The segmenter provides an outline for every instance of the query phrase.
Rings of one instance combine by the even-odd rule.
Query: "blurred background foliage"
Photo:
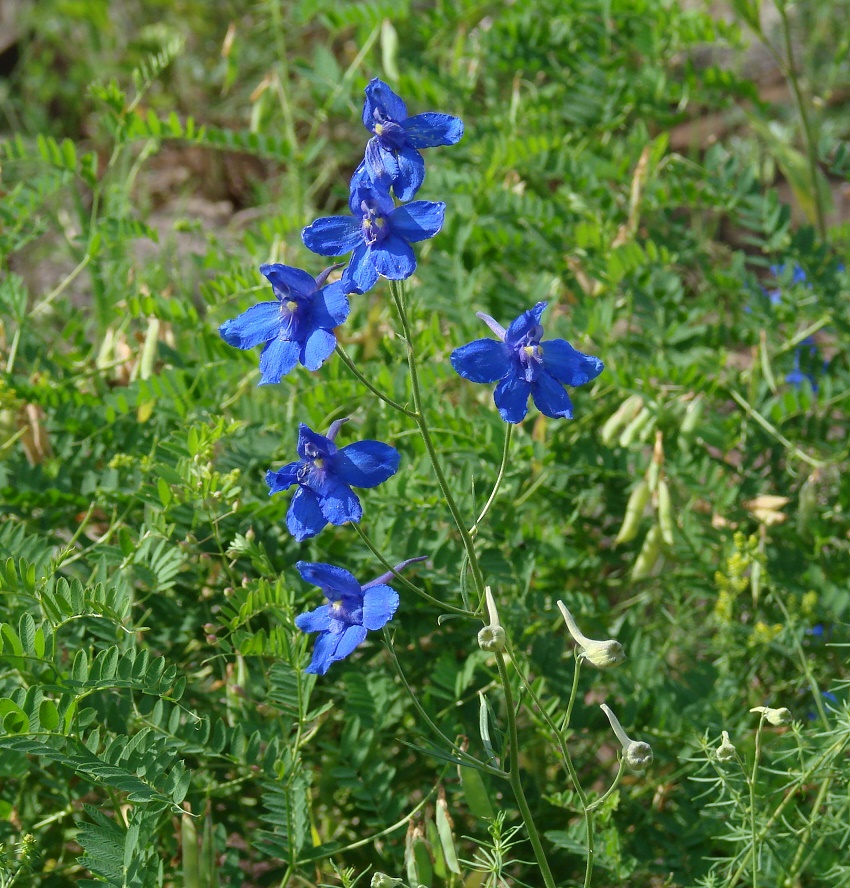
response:
[[[292,568],[297,559],[337,562],[365,582],[384,570],[349,526],[297,545],[285,532],[286,497],[267,498],[264,471],[293,459],[298,421],[318,430],[349,415],[340,443],[374,436],[402,450],[403,471],[364,498],[364,531],[390,562],[428,554],[415,576],[435,598],[460,604],[459,546],[414,428],[367,393],[335,358],[314,375],[299,368],[280,385],[258,388],[257,354],[234,351],[219,339],[217,325],[268,295],[257,266],[271,260],[321,271],[299,240],[302,226],[345,207],[348,178],[363,154],[362,89],[372,75],[386,79],[415,112],[435,109],[463,117],[467,132],[459,147],[431,151],[422,197],[448,202],[444,231],[421,248],[413,300],[423,377],[442,455],[470,525],[491,488],[505,433],[489,392],[456,378],[447,360],[452,348],[485,334],[477,309],[504,323],[545,298],[547,330],[607,364],[593,388],[576,390],[573,422],[531,415],[515,432],[504,488],[477,540],[519,663],[554,712],[568,698],[573,662],[555,600],[562,598],[592,637],[618,636],[630,658],[617,672],[585,674],[571,744],[586,785],[601,788],[616,770],[616,751],[597,703],[611,701],[629,731],[653,744],[656,764],[645,778],[631,778],[600,818],[596,885],[725,885],[746,845],[734,817],[696,782],[708,738],[728,729],[744,754],[752,744],[752,705],[788,705],[803,727],[773,740],[777,759],[796,749],[800,761],[765,776],[765,798],[793,784],[797,800],[764,849],[763,884],[838,884],[849,876],[840,836],[846,822],[846,728],[850,478],[847,471],[850,9],[836,0],[777,7],[739,0],[728,7],[640,0],[238,2],[22,0],[4,7],[0,65],[0,489],[0,845],[0,884],[71,885],[256,886],[342,882],[371,867],[428,885],[489,885],[480,872],[515,820],[491,821],[506,788],[426,753],[430,742],[384,648],[371,642],[319,681],[302,673],[309,643],[292,618],[319,600]],[[398,660],[430,718],[481,755],[478,691],[493,689],[494,663],[473,644],[478,628],[405,593],[392,629]],[[540,718],[531,705],[522,712],[523,777],[561,885],[583,879],[582,824]],[[369,379],[398,398],[407,398],[404,346],[384,288],[353,300],[340,340]],[[624,541],[616,544],[631,493],[646,476],[655,490]],[[503,878],[535,884],[522,844],[504,861]],[[672,510],[661,515],[658,479],[666,484]]]

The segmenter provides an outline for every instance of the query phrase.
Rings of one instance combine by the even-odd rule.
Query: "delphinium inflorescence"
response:
[[[518,727],[509,664],[528,685],[499,618],[496,596],[486,583],[472,532],[460,509],[434,442],[424,406],[406,283],[417,267],[413,245],[441,232],[446,203],[414,199],[426,177],[425,163],[419,149],[456,144],[463,137],[463,124],[457,117],[433,112],[409,116],[404,102],[382,81],[374,78],[367,86],[362,121],[372,135],[349,185],[349,215],[320,217],[304,228],[301,236],[307,249],[326,257],[351,255],[338,280],[328,283],[339,264],[323,270],[316,279],[306,271],[278,263],[259,268],[271,284],[276,302],[262,302],[220,326],[221,337],[241,350],[264,344],[260,362],[260,385],[278,383],[300,363],[309,371],[317,371],[337,347],[335,329],[348,318],[350,302],[386,278],[406,346],[412,409],[380,392],[342,352],[346,367],[375,394],[414,423],[422,440],[463,549],[464,576],[468,570],[474,597],[464,594],[460,605],[437,601],[421,589],[419,593],[463,618],[484,621],[478,643],[494,660],[505,701],[508,743],[504,756],[480,760],[450,741],[429,719],[428,724],[449,746],[450,755],[509,782],[545,885],[554,888],[554,880],[520,779]],[[494,401],[505,426],[505,460],[510,446],[512,428],[527,416],[530,399],[541,413],[555,419],[572,419],[574,408],[566,388],[587,385],[604,370],[601,359],[579,352],[563,338],[543,339],[542,314],[548,303],[540,301],[504,328],[487,314],[478,314],[496,336],[457,347],[451,354],[452,366],[461,377],[476,383],[495,383]],[[270,495],[296,487],[287,515],[287,530],[299,542],[316,536],[328,525],[358,524],[364,507],[352,487],[373,488],[400,470],[401,455],[387,443],[366,440],[338,447],[335,440],[345,420],[337,420],[323,436],[302,423],[298,426],[297,460],[266,474]],[[388,584],[405,567],[426,557],[421,555],[405,560],[380,577],[362,585],[345,567],[301,560],[295,565],[304,579],[323,589],[328,602],[296,618],[296,627],[318,635],[307,671],[324,675],[332,664],[351,655],[371,631],[383,629],[400,607],[400,594]],[[581,662],[604,668],[621,664],[626,655],[617,641],[595,642],[582,634],[566,607],[561,605],[569,630],[582,648],[575,661],[575,681],[566,717],[558,725],[532,694],[551,731],[580,802],[587,826],[587,875],[592,861],[592,812],[601,799],[593,801],[580,785],[568,751],[569,714],[575,701]],[[652,760],[648,744],[629,740],[608,708],[604,708],[623,746],[620,773],[606,796],[615,790],[625,767],[641,770]],[[414,695],[385,630],[386,648],[407,689]],[[502,464],[488,506],[495,497],[505,470]],[[388,564],[358,528],[358,533],[387,568]]]

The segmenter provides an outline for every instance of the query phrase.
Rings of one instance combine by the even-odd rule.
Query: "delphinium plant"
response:
[[[220,327],[221,337],[242,350],[264,344],[260,360],[261,385],[281,383],[298,363],[316,372],[337,347],[334,329],[348,318],[350,299],[357,299],[385,280],[400,325],[408,366],[408,391],[388,393],[377,388],[342,350],[340,356],[351,373],[376,397],[405,418],[419,433],[456,533],[460,569],[453,600],[438,601],[401,574],[402,569],[429,556],[418,552],[393,567],[358,526],[365,509],[351,487],[374,488],[400,470],[400,455],[391,445],[367,439],[339,447],[335,441],[346,420],[336,420],[324,436],[301,422],[298,432],[298,460],[266,474],[271,496],[295,487],[287,515],[287,529],[298,542],[317,536],[327,524],[350,525],[388,572],[363,584],[344,566],[300,561],[295,565],[302,578],[323,590],[328,603],[295,618],[298,629],[317,635],[307,672],[325,675],[334,663],[354,655],[370,631],[382,630],[387,651],[442,760],[505,781],[518,811],[543,884],[551,888],[558,884],[524,789],[521,771],[522,742],[518,730],[517,690],[529,697],[556,750],[584,822],[585,886],[592,880],[594,839],[593,815],[615,791],[627,769],[642,773],[654,758],[649,743],[629,738],[610,706],[601,705],[622,748],[619,773],[606,791],[583,788],[570,752],[571,714],[578,697],[582,664],[608,669],[626,660],[622,646],[615,640],[592,641],[582,633],[565,604],[559,603],[567,628],[577,645],[572,689],[565,712],[557,712],[535,695],[527,668],[499,618],[499,601],[508,602],[510,588],[495,587],[482,565],[474,534],[480,534],[506,469],[513,426],[526,420],[531,404],[546,417],[570,421],[575,408],[567,389],[586,385],[603,373],[603,360],[579,351],[563,338],[544,338],[542,316],[548,302],[540,301],[504,326],[481,311],[477,314],[494,335],[456,347],[450,357],[455,372],[470,382],[495,386],[492,397],[504,425],[504,455],[485,506],[477,518],[463,515],[433,439],[438,418],[430,415],[422,395],[409,282],[417,267],[413,245],[439,234],[447,204],[414,199],[427,174],[420,149],[457,143],[465,133],[460,119],[436,111],[409,116],[405,102],[377,77],[367,85],[362,122],[373,135],[351,180],[348,203],[351,215],[319,218],[303,229],[303,243],[314,253],[332,258],[352,254],[337,281],[327,283],[337,264],[317,275],[281,264],[263,265],[260,270],[272,285],[276,301],[259,303]],[[404,657],[395,650],[389,622],[403,607],[402,598],[418,594],[443,608],[446,615],[471,623],[484,622],[477,641],[495,663],[502,700],[503,726],[482,691],[478,752],[451,739],[418,703],[419,690],[406,679]],[[388,584],[403,583],[403,594]],[[505,734],[497,749],[493,738]]]

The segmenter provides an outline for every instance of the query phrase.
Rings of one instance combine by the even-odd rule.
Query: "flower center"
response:
[[[363,214],[361,229],[365,242],[369,245],[373,245],[379,243],[384,240],[388,233],[387,219],[372,205],[370,201],[365,200],[361,202],[361,210]]]
[[[540,325],[527,333],[515,347],[515,352],[520,364],[521,371],[525,379],[530,382],[534,381],[541,371],[542,367],[543,348],[540,344],[540,337],[544,334]]]
[[[298,307],[298,303],[294,300],[288,300],[285,304],[287,309],[292,313],[296,311]]]

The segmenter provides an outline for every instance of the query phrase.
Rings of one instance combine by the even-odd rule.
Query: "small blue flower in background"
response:
[[[411,244],[433,237],[442,227],[446,204],[440,202],[416,201],[396,208],[391,197],[362,176],[352,178],[349,205],[352,216],[321,217],[302,230],[302,239],[308,249],[323,256],[339,256],[353,251],[349,264],[343,273],[341,281],[345,293],[364,293],[376,283],[380,274],[391,280],[406,279],[416,270],[416,260]]]
[[[307,633],[319,632],[312,658],[305,672],[324,675],[332,663],[344,659],[366,638],[367,632],[381,629],[393,616],[399,606],[399,594],[385,583],[409,564],[425,560],[426,555],[407,560],[397,565],[393,572],[387,573],[361,586],[353,575],[345,569],[324,563],[297,562],[296,566],[303,579],[320,587],[330,603],[296,617],[295,622],[298,628]]]
[[[367,144],[364,161],[355,174],[356,178],[365,171],[374,183],[386,192],[392,187],[398,200],[408,201],[413,198],[424,180],[425,163],[418,149],[456,144],[463,136],[463,123],[459,118],[440,113],[428,112],[408,117],[405,103],[381,79],[373,78],[365,89],[366,97],[363,110],[363,124],[374,134]]]
[[[482,313],[476,313],[500,339],[480,339],[456,349],[451,356],[452,365],[458,374],[471,381],[479,383],[498,382],[493,399],[504,421],[518,424],[527,415],[529,395],[541,412],[550,417],[572,418],[572,404],[564,386],[580,386],[596,378],[605,367],[600,359],[580,353],[564,340],[556,339],[540,342],[544,331],[539,321],[547,302],[540,302],[521,315],[506,330],[490,317]]]
[[[807,282],[807,277],[805,272],[797,263],[793,266],[791,284],[792,286],[805,283]],[[778,289],[765,290],[772,305],[776,305],[780,303],[782,299],[782,290]],[[774,277],[779,278],[784,274],[786,265],[785,264],[771,265],[769,270]]]
[[[338,449],[333,441],[345,420],[338,420],[332,424],[326,437],[314,432],[304,424],[300,424],[297,450],[300,460],[289,464],[276,471],[270,469],[265,477],[272,495],[298,485],[287,514],[287,529],[300,542],[316,535],[328,524],[341,525],[349,521],[359,522],[362,516],[362,506],[350,486],[372,488],[384,482],[398,470],[400,459],[398,451],[386,444],[372,440],[360,441]]]
[[[794,351],[794,369],[785,376],[785,382],[798,388],[807,380],[813,392],[818,392],[818,383],[814,372],[804,372],[801,368],[801,357],[807,357],[809,365],[814,365],[818,350],[812,337],[806,337]],[[823,371],[827,369],[829,361],[823,360]],[[805,355],[804,350],[808,350],[808,356]]]
[[[327,277],[337,266],[330,266],[315,279],[304,270],[280,264],[265,264],[259,269],[271,284],[277,301],[259,303],[236,318],[224,322],[218,331],[227,343],[243,350],[265,343],[260,361],[261,385],[277,383],[300,362],[309,370],[317,370],[335,349],[336,339],[332,330],[347,318],[350,307],[341,282],[326,284]]]

